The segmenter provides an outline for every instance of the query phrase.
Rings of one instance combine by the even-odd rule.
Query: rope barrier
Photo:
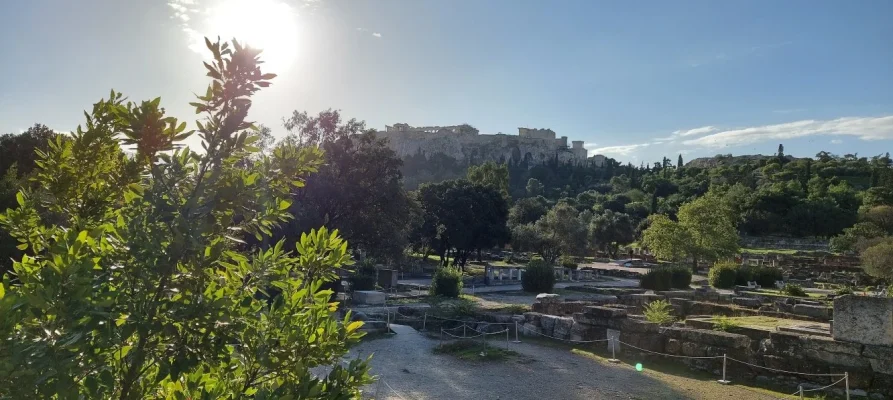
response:
[[[611,339],[605,339],[585,341],[581,340],[565,339],[558,338],[553,336],[547,335],[543,333],[535,331],[525,327],[523,325],[519,325],[520,328],[526,331],[531,332],[541,336],[550,338],[556,340],[577,343],[592,343],[609,341]]]
[[[442,330],[442,334],[443,333],[451,337],[459,339],[472,339],[488,335],[493,335],[498,334],[505,333],[508,331],[507,329],[502,331],[490,333],[482,333],[478,335],[472,336],[458,336],[451,334],[448,332]]]
[[[663,356],[674,357],[678,358],[699,359],[712,359],[723,358],[723,356],[689,356],[675,355],[657,352],[637,347],[628,343],[623,342],[618,339],[615,339],[617,342],[638,350]]]
[[[776,372],[798,375],[811,376],[816,376],[839,377],[845,377],[847,374],[818,374],[798,372],[784,370],[771,368],[757,365],[738,360],[730,357],[727,359],[736,362],[754,367],[768,370]]]
[[[804,389],[801,391],[806,392],[817,391],[826,389],[836,385],[841,382],[842,382],[847,378],[845,377],[829,385],[823,387],[811,389]]]
[[[403,400],[405,400],[405,398],[401,396],[399,392],[398,392],[385,381],[382,379],[379,380],[385,383],[384,384],[400,399]]]

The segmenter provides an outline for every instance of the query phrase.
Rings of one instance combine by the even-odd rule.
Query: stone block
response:
[[[558,317],[555,321],[552,335],[557,338],[564,339],[569,339],[571,330],[574,325],[574,321],[572,318],[564,317]]]
[[[524,323],[526,324],[520,325],[520,334],[526,336],[539,336],[542,332],[540,327],[533,325],[529,323]]]
[[[812,349],[803,349],[802,354],[807,358],[816,361],[820,361],[829,365],[841,366],[845,369],[858,368],[870,368],[870,364],[867,358],[838,353],[834,353]]]
[[[826,320],[830,319],[831,309],[825,306],[821,305],[796,304],[793,307],[792,313],[799,315],[809,316],[814,318]]]
[[[868,359],[871,365],[871,369],[875,372],[884,374],[893,375],[893,347],[869,345],[865,345],[862,356]]]
[[[834,299],[834,318],[832,336],[837,340],[874,345],[893,346],[893,298],[882,298],[862,296],[846,295]]]
[[[535,301],[543,303],[549,303],[562,301],[560,299],[560,295],[556,294],[545,293],[541,293],[536,296],[536,300]]]
[[[533,312],[525,312],[524,315],[526,323],[530,324],[538,328],[541,327],[541,322],[542,314]]]
[[[572,327],[570,333],[570,339],[577,341],[585,341],[605,339],[606,338],[604,334],[605,330],[590,325],[575,323]]]
[[[622,320],[620,327],[623,332],[638,333],[645,333],[658,334],[661,328],[659,324],[654,323],[643,320],[633,319],[627,318]]]
[[[553,336],[553,332],[555,325],[556,321],[559,317],[552,316],[548,315],[542,315],[540,319],[540,326],[543,334],[550,336]]]
[[[676,339],[667,339],[666,343],[665,348],[666,353],[671,354],[677,355],[681,354],[682,348],[682,342]]]
[[[591,306],[587,307],[584,307],[583,313],[589,317],[594,318],[626,318],[627,314],[626,310],[622,309],[600,306]]]
[[[705,346],[701,343],[689,342],[683,342],[681,347],[681,351],[682,355],[690,357],[703,357],[707,355]]]
[[[856,343],[838,341],[830,339],[816,336],[800,336],[799,340],[801,348],[826,352],[849,355],[855,356],[859,356],[863,354],[863,345]]]
[[[736,305],[753,308],[757,308],[762,305],[762,301],[758,298],[742,297],[734,297],[731,302]]]
[[[691,342],[698,343],[702,345],[707,345],[723,347],[731,349],[743,349],[749,347],[751,340],[747,336],[743,335],[725,332],[708,330],[692,329],[681,328],[681,339],[687,342]]]
[[[357,304],[378,305],[384,305],[386,301],[386,294],[382,292],[370,291],[355,291],[352,296],[352,300]]]

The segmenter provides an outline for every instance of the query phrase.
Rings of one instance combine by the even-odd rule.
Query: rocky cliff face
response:
[[[441,155],[451,158],[458,164],[466,166],[478,164],[489,161],[518,163],[525,160],[531,165],[544,162],[555,157],[561,162],[585,162],[586,158],[579,158],[568,148],[555,145],[555,140],[523,137],[498,134],[494,135],[442,135],[420,132],[378,132],[379,137],[387,138],[391,148],[402,158],[423,156],[427,159]]]

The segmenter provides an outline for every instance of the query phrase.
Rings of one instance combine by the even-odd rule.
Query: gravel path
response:
[[[460,360],[448,355],[434,355],[432,349],[439,342],[420,334],[410,327],[399,325],[391,325],[397,334],[391,337],[363,342],[351,351],[351,357],[374,355],[372,362],[372,374],[382,378],[383,383],[370,385],[367,392],[377,399],[405,400],[504,399],[532,400],[549,399],[563,400],[604,399],[729,399],[739,400],[774,399],[762,393],[738,386],[723,386],[716,383],[652,372],[640,373],[624,364],[615,365],[594,360],[563,349],[529,343],[509,344],[509,348],[521,354],[518,358],[507,361],[486,363]],[[505,342],[496,341],[492,344],[502,346]]]

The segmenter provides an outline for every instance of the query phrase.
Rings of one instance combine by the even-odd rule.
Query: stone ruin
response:
[[[637,309],[623,304],[613,304],[611,299],[598,300],[604,305],[588,305],[583,302],[562,302],[552,297],[534,305],[533,310],[554,312],[558,315],[533,311],[523,314],[521,334],[534,336],[545,335],[564,340],[586,341],[607,339],[609,335],[616,335],[619,340],[647,351],[641,351],[621,344],[616,350],[633,354],[645,360],[665,357],[652,354],[648,351],[688,357],[727,356],[753,365],[781,370],[820,374],[849,374],[850,394],[865,396],[878,400],[893,398],[893,299],[852,296],[842,296],[834,300],[834,319],[831,335],[813,335],[800,332],[772,331],[741,327],[725,332],[687,326],[664,326],[646,321],[628,311]],[[832,378],[783,374],[731,361],[727,366],[727,376],[731,379],[817,388],[832,383]],[[692,368],[720,374],[722,359],[676,359]],[[692,312],[714,315],[697,302],[683,299],[672,299],[678,313]],[[647,302],[660,296],[641,293],[632,297]],[[680,310],[685,300],[691,310]],[[839,386],[831,390],[843,394]]]

